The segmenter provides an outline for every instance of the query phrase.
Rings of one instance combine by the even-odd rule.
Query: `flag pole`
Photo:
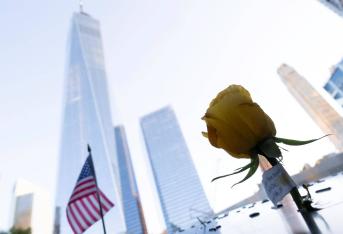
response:
[[[93,163],[92,155],[91,153],[91,149],[88,143],[87,146],[88,152],[92,162],[91,165],[94,175],[95,182],[96,188],[97,199],[99,204],[100,213],[102,222],[103,230],[104,234],[106,234],[105,222],[104,219],[103,210],[101,205],[99,191],[97,181],[95,169]]]

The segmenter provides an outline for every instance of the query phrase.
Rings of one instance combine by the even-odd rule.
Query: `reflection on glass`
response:
[[[69,40],[68,57],[66,68],[64,111],[61,140],[60,156],[59,160],[58,185],[56,195],[56,206],[61,210],[55,213],[61,217],[54,219],[60,223],[55,225],[55,233],[72,233],[66,218],[65,211],[66,205],[74,187],[79,174],[87,156],[87,144],[91,145],[93,160],[99,186],[109,199],[115,203],[115,207],[111,211],[106,214],[105,219],[106,226],[108,230],[115,230],[115,233],[125,231],[125,223],[123,214],[121,208],[121,200],[118,189],[120,184],[117,166],[117,160],[113,135],[113,127],[111,117],[104,61],[99,22],[87,14],[82,12],[73,15]],[[101,221],[90,228],[95,233],[101,229]]]
[[[173,111],[170,107],[166,107],[145,116],[141,120],[141,125],[148,154],[153,171],[153,173],[157,188],[168,233],[172,233],[176,230],[181,230],[189,227],[197,221],[197,217],[206,217],[211,216],[212,212],[201,184],[177,120]]]

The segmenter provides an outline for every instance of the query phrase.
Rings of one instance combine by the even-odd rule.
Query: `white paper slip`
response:
[[[276,164],[278,165],[274,166],[270,169],[264,172],[262,176],[262,182],[266,193],[268,197],[273,203],[275,205],[293,188],[297,186],[296,185],[295,183],[285,170],[281,164]]]

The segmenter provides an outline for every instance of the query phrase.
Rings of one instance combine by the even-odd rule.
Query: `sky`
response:
[[[339,62],[343,56],[343,19],[315,0],[286,0],[244,1],[222,0],[213,1],[197,0],[169,0],[165,1],[145,0],[109,1],[84,1],[84,10],[100,21],[101,25],[113,120],[113,124],[123,124],[126,129],[139,190],[147,217],[151,217],[147,222],[150,233],[159,233],[163,228],[160,211],[155,201],[156,195],[139,127],[139,118],[166,105],[173,106],[210,204],[215,211],[219,211],[254,193],[261,180],[260,171],[245,183],[230,189],[231,185],[238,181],[243,175],[236,176],[210,183],[213,177],[230,172],[248,162],[234,159],[221,150],[213,148],[201,134],[207,128],[201,118],[217,93],[231,84],[241,84],[249,90],[253,98],[274,121],[277,129],[277,136],[298,139],[310,139],[324,135],[289,93],[276,72],[281,63],[288,63],[322,92],[322,87],[329,77],[332,66]],[[54,199],[63,107],[63,88],[65,71],[67,41],[72,13],[78,10],[78,1],[50,1],[36,0],[32,1],[4,0],[0,11],[0,27],[2,31],[0,39],[0,108],[0,207],[6,207],[0,211],[0,229],[8,229],[10,208],[13,204],[12,198],[13,184],[17,178],[23,178],[49,191]],[[290,174],[298,172],[306,162],[312,165],[321,157],[336,150],[327,138],[318,142],[300,147],[288,147],[289,152],[284,153],[284,165]]]

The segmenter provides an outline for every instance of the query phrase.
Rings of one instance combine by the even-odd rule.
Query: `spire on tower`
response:
[[[83,1],[81,0],[79,0],[79,3],[80,13],[83,13]]]

